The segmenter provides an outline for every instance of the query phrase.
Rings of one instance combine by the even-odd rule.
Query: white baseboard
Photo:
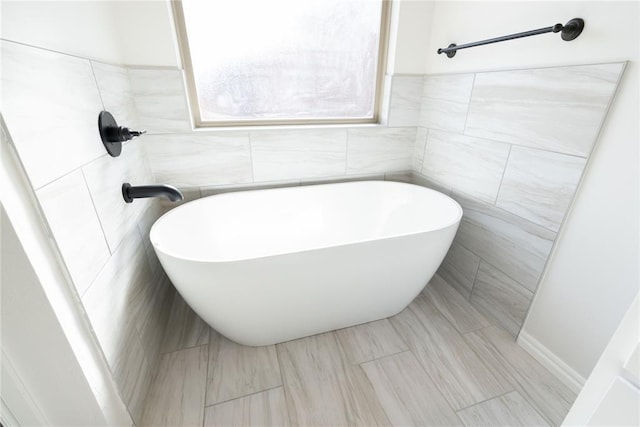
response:
[[[586,381],[587,380],[538,341],[524,331],[521,331],[516,342],[535,359],[557,377],[563,383],[577,394],[580,392]]]

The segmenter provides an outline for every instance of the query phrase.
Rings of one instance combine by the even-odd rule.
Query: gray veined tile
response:
[[[480,261],[479,257],[464,247],[454,242],[451,246],[446,256],[437,272],[448,284],[452,286],[462,295],[468,299],[471,294],[471,292]]]
[[[496,319],[498,323],[514,336],[518,334],[527,311],[533,297],[533,293],[523,287],[518,283],[487,263],[482,261],[480,265],[470,300],[472,305],[485,315]]]
[[[161,205],[160,199],[152,199],[149,203],[138,218],[137,225],[140,235],[146,247],[151,245],[149,234],[151,228],[157,219],[161,216],[163,211]]]
[[[436,130],[430,130],[428,136],[422,171],[422,174],[433,180],[449,187],[456,191],[472,195],[478,199],[490,203],[495,202],[509,154],[510,145]]]
[[[98,87],[103,104],[105,110],[110,112],[114,117],[120,126],[124,126],[129,128],[137,130],[139,125],[130,82],[128,69],[124,67],[105,64],[99,62],[91,61],[93,71]]]
[[[77,170],[47,185],[36,192],[37,197],[42,208],[50,228],[76,288],[80,296],[85,292],[109,258],[110,253],[90,196],[81,171]]]
[[[414,147],[412,162],[412,171],[419,173],[421,173],[424,159],[424,155],[426,147],[426,143],[428,131],[429,130],[425,128],[419,127],[416,133],[416,141]]]
[[[238,344],[229,340],[211,329],[211,335],[209,349],[209,371],[207,379],[207,397],[206,402],[207,406],[222,402],[282,385],[282,381],[275,346],[250,347]]]
[[[458,412],[458,415],[462,420],[466,426],[485,426],[489,427],[498,426],[548,426],[549,424],[540,415],[516,390],[504,395],[465,409]]]
[[[451,74],[429,75],[425,76],[424,80],[423,97],[433,99],[443,100],[460,103],[468,103],[470,99],[475,75],[471,74]]]
[[[499,368],[485,365],[472,349],[467,344],[460,333],[446,320],[429,299],[420,294],[404,311],[390,319],[392,323],[454,410],[458,410],[512,390],[511,384],[503,376]]]
[[[300,186],[302,181],[296,180],[294,181],[281,181],[257,183],[239,184],[205,187],[201,188],[202,197],[206,197],[214,195],[232,192],[249,191],[280,188]],[[310,181],[309,183],[305,183],[305,185],[311,185],[318,182]],[[342,177],[337,179],[343,179]],[[331,181],[329,178],[327,181]]]
[[[225,426],[269,426],[278,427],[290,425],[283,387],[276,388],[205,408],[204,427]]]
[[[297,179],[344,175],[345,171],[347,131],[343,129],[311,129],[282,132],[283,131],[254,131],[250,132],[254,179],[255,182],[262,181],[291,180]]]
[[[162,280],[165,275],[164,269],[163,269],[152,245],[150,244],[147,245],[143,240],[145,254],[149,268],[151,272],[151,276],[153,281],[158,281]],[[143,239],[145,238],[141,236],[142,240]]]
[[[393,75],[388,121],[388,127],[417,126],[420,112],[421,93],[423,86],[423,76],[409,76]]]
[[[150,200],[137,200],[133,203],[126,203],[123,198],[121,188],[123,183],[128,182],[132,185],[144,185],[153,184],[153,179],[146,165],[141,145],[136,142],[125,144],[123,148],[124,154],[117,158],[113,158],[106,154],[98,159],[84,166],[82,170],[110,250],[113,253],[131,229],[136,227],[138,218],[150,204]]]
[[[209,332],[210,328],[187,304],[179,293],[175,293],[161,351],[164,353],[209,343]]]
[[[560,425],[575,399],[576,395],[522,349],[508,333],[499,327],[493,326],[484,329],[468,333],[464,337],[478,355],[489,365],[497,367],[506,372],[518,392],[552,425]]]
[[[318,185],[338,183],[352,182],[361,181],[381,181],[385,180],[386,174],[382,173],[369,173],[365,174],[353,175],[345,176],[345,175],[337,177],[326,177],[310,179],[305,179],[301,180],[299,184],[302,186],[311,185]]]
[[[142,404],[151,380],[154,361],[147,358],[153,354],[145,345],[147,341],[140,336],[139,327],[153,309],[150,293],[151,275],[145,256],[143,244],[136,230],[132,230],[112,256],[83,296],[82,301],[86,312],[121,392],[134,417],[138,423],[142,412]]]
[[[471,94],[474,76],[473,74],[458,74],[456,75],[447,75],[425,76],[425,84],[421,101],[420,126],[435,129],[460,133],[464,130],[468,107]]]
[[[568,209],[575,192],[586,163],[586,159],[579,157],[571,156],[534,149],[513,146],[498,197],[496,205],[508,211],[554,231],[558,231]]]
[[[278,355],[281,365],[286,398],[292,425],[358,425],[363,426],[390,425],[389,421],[378,401],[371,385],[361,368],[346,361],[334,333],[330,332],[283,343],[277,345]]]
[[[165,275],[158,280],[154,280],[150,283],[146,305],[148,308],[144,314],[137,317],[136,327],[142,343],[151,372],[155,372],[161,355],[161,347],[171,311],[172,302],[175,292],[173,287]]]
[[[137,423],[141,422],[144,409],[144,402],[152,382],[154,372],[146,358],[144,348],[139,337],[134,331],[130,331],[121,356],[116,365],[112,367],[112,371],[120,392],[121,392],[133,419]]]
[[[336,331],[336,334],[347,358],[352,364],[358,364],[385,356],[401,352],[408,349],[406,345],[391,325],[387,319],[380,320],[342,329]]]
[[[178,69],[148,69],[130,68],[129,73],[134,100],[138,115],[140,126],[151,134],[185,132],[191,131],[191,125],[182,75],[182,71]]]
[[[148,288],[152,277],[145,257],[142,243],[137,231],[133,230],[117,249],[83,296],[82,301],[90,321],[107,359],[112,367],[117,365],[118,361],[127,350],[124,346],[128,335],[134,331],[139,316],[144,317],[144,313],[148,310]]]
[[[454,194],[453,198],[460,203],[465,212],[456,236],[455,241],[517,281],[531,291],[534,292],[552,247],[556,233],[498,208]]]
[[[422,174],[420,173],[413,172],[412,177],[412,183],[416,185],[422,186],[433,190],[438,191],[449,196],[451,195],[451,189],[448,187],[435,182],[431,180]]]
[[[371,128],[349,128],[348,135],[347,174],[357,174],[381,172],[402,171],[410,170],[412,165],[413,145],[415,143],[416,127],[396,128],[373,127]]]
[[[462,134],[464,127],[467,114],[468,103],[459,103],[450,101],[427,98],[423,98],[420,115],[419,126],[436,130],[453,132]]]
[[[188,349],[165,354],[161,358],[156,377],[153,382],[146,400],[143,419],[140,425],[145,426],[201,426],[203,422],[203,410],[205,403],[205,395],[207,364],[207,346],[199,346]]]
[[[460,333],[464,333],[491,325],[491,321],[474,308],[470,302],[439,276],[436,274],[422,292],[436,307],[440,312]]]
[[[248,133],[243,133],[189,134],[149,135],[144,137],[144,143],[151,168],[158,182],[181,187],[245,183],[252,181],[251,157]]]
[[[88,60],[5,41],[0,41],[2,61],[1,70],[2,100],[2,112],[6,125],[33,187],[37,189],[105,153],[96,126],[98,113],[103,107],[90,64]]]
[[[623,69],[624,63],[602,64],[481,73],[477,73],[470,105],[465,134],[580,156],[588,156],[596,139]]]
[[[438,389],[411,352],[405,352],[361,364],[376,393],[377,397],[393,425],[400,426],[416,426],[437,425],[444,426],[461,425],[460,421]]]

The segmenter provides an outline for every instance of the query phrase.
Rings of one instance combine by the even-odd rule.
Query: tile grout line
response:
[[[465,122],[463,128],[462,135],[466,135],[466,130],[469,112],[472,98],[474,89],[475,89],[475,82],[477,74],[478,73],[474,73],[473,76],[472,86],[471,89],[468,102],[467,103],[467,110],[465,118]]]
[[[530,400],[527,393],[525,391],[525,386],[523,385],[515,378],[511,374],[507,372],[508,376],[508,381],[509,379],[514,390],[511,391],[517,391],[524,400],[546,421],[552,426],[554,424],[544,411],[538,407],[536,403]],[[482,335],[481,339],[495,351],[513,371],[518,372],[518,370],[500,350],[499,348]],[[482,330],[494,327],[498,328],[510,335],[508,331],[500,325],[492,325],[468,333],[476,333]],[[546,371],[550,372],[536,360],[531,357],[532,360]],[[513,343],[521,348],[514,339]],[[483,358],[478,355],[478,356],[484,364]],[[472,351],[476,351],[471,346]]]
[[[353,366],[360,366],[367,363],[374,362],[378,361],[385,358],[390,357],[396,356],[406,352],[411,352],[411,351],[407,346],[407,349],[396,352],[378,357],[372,359],[357,363],[352,363]],[[401,336],[399,338],[402,340]]]
[[[478,402],[475,403],[462,408],[454,412],[457,414],[459,412],[464,411],[475,406],[477,406],[485,403],[495,399],[498,399],[510,393],[517,392],[519,391],[514,388],[514,389],[509,391]]]
[[[451,411],[457,416],[457,412],[449,400],[443,392],[438,384],[434,379],[430,373],[425,367],[422,362],[421,358],[416,355],[413,351],[409,345],[407,345],[408,350],[407,351],[411,353],[416,361],[417,361],[418,365],[431,381],[433,385],[438,391],[443,400],[448,406]],[[401,339],[404,343],[404,340],[402,336],[394,325],[393,322],[389,322]],[[419,326],[424,329],[421,323]],[[459,334],[464,339],[460,333],[454,328]],[[445,317],[445,321],[449,322],[448,321]],[[405,310],[409,308],[407,307]],[[439,311],[438,312],[442,315]]]
[[[507,157],[505,161],[504,167],[501,178],[500,183],[498,187],[494,201],[491,206],[497,206],[497,204],[499,196],[504,180],[508,166],[513,146],[511,143],[509,146],[509,151]]]
[[[473,348],[467,341],[464,337],[465,334],[459,332],[457,329],[442,312],[437,305],[433,304],[436,309],[442,318],[457,332],[461,339],[465,342],[466,346],[477,358],[487,371],[488,374],[495,379],[497,383],[500,383],[499,378],[495,377],[492,367],[487,364],[484,360]],[[513,381],[509,381],[510,384],[513,388]],[[508,380],[512,377],[509,374],[509,378],[504,378]],[[481,328],[474,330],[477,331],[485,328]],[[496,347],[496,351],[500,352],[499,351]],[[467,333],[475,332],[471,331]],[[494,344],[490,343],[492,346]],[[497,397],[494,396],[490,398]],[[500,373],[502,374],[502,370]]]
[[[287,387],[285,387],[284,376],[283,372],[282,363],[280,359],[280,353],[278,350],[280,343],[274,345],[276,354],[276,359],[277,359],[281,382],[281,386],[283,390],[284,400],[285,398],[285,404],[284,404],[288,421],[290,426],[293,425],[290,412],[289,405],[287,397],[289,393],[287,391]]]
[[[473,294],[475,287],[478,275],[480,264],[484,261],[483,258],[479,257],[478,265],[475,272],[468,300],[471,304],[471,298]]]
[[[120,246],[120,244],[117,245],[116,248],[112,249],[108,242],[104,227],[101,219],[96,207],[94,198],[92,193],[87,182],[84,170],[81,167],[80,170],[83,180],[85,189],[86,188],[90,198],[94,212],[93,212],[100,225],[101,230],[106,246],[110,253],[109,255],[109,259],[111,258]],[[124,240],[123,238],[120,243]]]
[[[488,316],[480,311],[471,303],[470,299],[465,298],[458,290],[440,275],[436,272],[433,276],[437,275],[448,287],[453,292],[457,294],[465,301],[469,303],[470,307],[483,317],[487,321],[495,321],[498,320],[492,317],[494,316]],[[461,334],[475,331],[483,328],[487,326],[478,326],[468,331],[464,332],[460,330],[454,325],[455,329]],[[437,289],[433,288],[436,293],[440,294],[441,298],[442,298],[448,301],[449,300],[447,296],[440,293]],[[437,309],[439,307],[434,303]],[[474,321],[478,321],[475,318]],[[445,314],[440,311],[444,315]],[[423,295],[427,296],[426,294]],[[476,272],[477,275],[477,269]],[[475,282],[475,276],[474,279]]]
[[[426,133],[424,143],[425,144],[423,149],[422,160],[422,164],[421,162],[419,173],[423,175],[424,175],[424,166],[426,158],[427,146],[429,138],[430,128],[424,128],[426,129]]]
[[[91,60],[88,60],[91,70],[94,82],[95,82],[96,88],[101,101],[102,106],[103,110],[107,110],[106,109],[103,98],[99,83],[95,73],[95,69]]]
[[[253,396],[262,393],[280,388],[284,388],[283,384],[277,386],[271,387],[263,390],[236,397],[215,403],[207,406],[205,402],[204,410],[206,411],[206,409],[238,400]]]
[[[207,398],[209,387],[209,372],[211,368],[210,366],[211,362],[211,341],[212,329],[213,328],[209,327],[209,341],[207,344],[207,364],[205,378],[204,402],[202,410],[202,427],[205,427],[207,402]]]

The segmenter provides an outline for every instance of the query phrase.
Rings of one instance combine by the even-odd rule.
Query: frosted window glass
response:
[[[295,1],[245,0],[183,0],[183,8],[199,108],[202,121],[350,119],[373,118],[374,110],[382,8],[382,0],[299,0]]]

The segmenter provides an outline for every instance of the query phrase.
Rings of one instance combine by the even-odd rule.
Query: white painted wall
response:
[[[425,74],[428,58],[431,52],[427,49],[434,12],[435,2],[429,1],[403,0],[396,0],[393,5],[389,44],[389,61],[387,65],[387,74]]]
[[[573,426],[598,425],[632,426],[640,424],[640,411],[638,407],[640,388],[637,366],[633,369],[629,369],[634,362],[638,363],[638,359],[634,360],[632,354],[639,348],[640,328],[638,320],[640,316],[640,299],[636,298],[606,347],[574,404],[564,420],[562,425]],[[615,392],[620,390],[626,391],[621,396]]]
[[[2,0],[1,38],[113,64],[139,66],[160,66],[179,67],[180,63],[172,21],[171,8],[168,0],[52,1],[30,1]],[[389,73],[410,74],[422,74],[426,72],[428,30],[434,7],[434,2],[410,0],[399,0],[394,5],[394,20],[392,41],[389,47],[393,58],[388,67]]]
[[[638,290],[638,197],[639,193],[638,156],[639,133],[638,126],[638,71],[639,15],[638,2],[555,2],[437,2],[434,11],[433,27],[428,50],[432,52],[451,43],[463,43],[548,26],[577,17],[585,19],[586,29],[579,38],[571,42],[563,42],[558,35],[550,34],[459,51],[454,59],[434,53],[427,58],[427,73],[450,73],[606,62],[625,60],[630,61],[568,218],[559,238],[524,326],[523,331],[584,378],[589,374]]]
[[[110,1],[13,1],[3,0],[0,6],[1,18],[0,34],[4,39],[104,62],[121,65],[178,66],[178,55],[173,40],[174,36],[170,20],[169,2],[164,0]]]

